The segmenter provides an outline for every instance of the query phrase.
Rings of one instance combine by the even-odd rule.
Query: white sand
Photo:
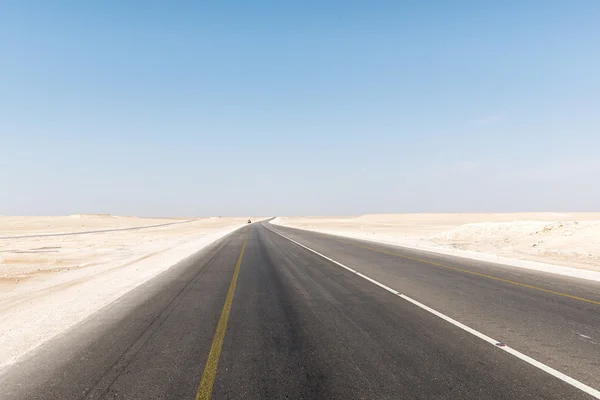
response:
[[[580,276],[594,276],[598,275],[595,271],[600,271],[600,213],[499,213],[497,214],[411,214],[367,215],[356,217],[280,217],[271,222],[280,225],[416,248],[490,261],[502,262],[517,266],[534,267],[536,262],[591,271],[575,275]],[[518,264],[509,260],[525,260]],[[561,270],[555,268],[550,272],[555,272]],[[565,275],[575,276],[573,272]]]
[[[66,217],[60,216],[24,217],[16,216],[0,216],[0,237],[42,234],[51,234],[100,230],[113,229],[123,229],[164,224],[177,223],[196,218],[144,218],[120,216],[115,216],[103,214],[77,214]]]
[[[96,216],[72,216],[68,217],[0,217],[0,238],[7,237],[117,229],[128,229],[119,231],[87,234],[0,239],[0,349],[0,367],[10,364],[26,353],[153,277],[204,247],[247,223],[247,218],[208,218],[195,220],[175,219],[149,219],[130,217]],[[173,223],[177,223],[165,226],[128,230],[131,228]]]

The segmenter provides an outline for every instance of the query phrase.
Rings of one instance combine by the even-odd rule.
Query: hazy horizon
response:
[[[211,4],[108,2],[7,2],[0,4],[3,64],[0,88],[0,215],[62,215],[99,213],[156,217],[275,215],[346,215],[429,212],[599,212],[600,178],[600,51],[600,2],[508,1],[494,4],[437,1],[414,4],[390,1],[360,2],[346,1],[286,3],[270,1],[245,2],[228,1]]]

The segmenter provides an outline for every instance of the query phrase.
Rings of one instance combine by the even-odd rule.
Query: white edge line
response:
[[[578,389],[600,400],[600,391],[599,391],[544,364],[508,346],[498,346],[498,341],[443,314],[387,286],[359,272],[312,249],[278,232],[272,230],[261,224],[266,229],[327,260],[351,272],[417,306],[458,327],[471,334],[520,359]]]

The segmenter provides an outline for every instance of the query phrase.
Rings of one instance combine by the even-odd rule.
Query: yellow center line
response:
[[[248,237],[246,237],[241,250],[223,308],[211,347],[210,351],[201,380],[196,396],[196,400],[210,400],[216,375],[219,360],[226,331],[234,294],[236,287],[243,256],[247,243]]]
[[[394,252],[386,251],[374,248],[350,243],[343,242],[341,243],[350,244],[353,246],[390,255],[392,255],[441,267],[469,274],[499,281],[547,293],[568,298],[593,304],[600,305],[600,301],[593,300],[580,297],[535,286],[511,280],[501,278],[468,270],[452,266],[405,255],[399,254]]]

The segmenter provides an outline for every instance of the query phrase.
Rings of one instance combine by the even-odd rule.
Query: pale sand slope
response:
[[[5,239],[0,239],[0,349],[0,367],[15,361],[22,355],[195,252],[247,223],[247,218],[207,218],[194,220],[178,219],[150,219],[130,217],[96,216],[73,216],[69,217],[0,217],[0,238],[44,234],[119,229],[127,230],[100,233]],[[173,223],[177,224],[131,230],[131,228]],[[252,218],[253,222],[264,218]]]
[[[33,235],[67,233],[68,232],[79,232],[114,229],[123,229],[140,227],[184,222],[196,218],[145,218],[121,216],[115,216],[104,214],[77,214],[66,217],[64,216],[46,216],[32,217],[10,216],[0,216],[0,237]]]
[[[406,246],[419,248],[492,261],[506,258],[532,261],[595,271],[600,271],[600,213],[491,213],[489,214],[411,214],[367,215],[356,217],[280,217],[271,222],[280,225]],[[479,257],[490,254],[494,257]]]

